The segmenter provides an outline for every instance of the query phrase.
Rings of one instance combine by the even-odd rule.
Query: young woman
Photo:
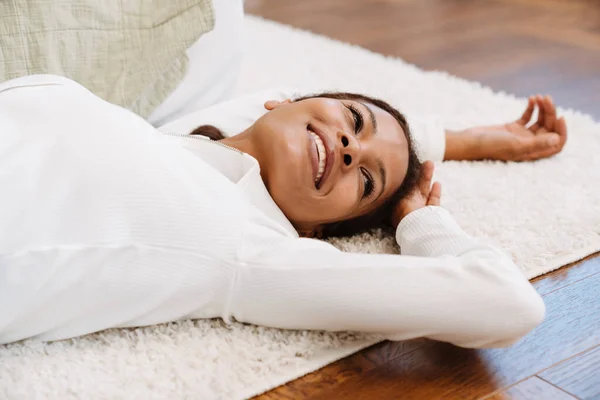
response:
[[[53,76],[31,76],[0,84],[0,343],[34,337],[45,341],[68,338],[114,327],[133,327],[183,319],[216,317],[287,329],[351,330],[381,333],[394,340],[425,337],[468,347],[505,346],[520,338],[543,320],[543,302],[508,256],[464,233],[440,205],[441,185],[431,183],[433,164],[418,162],[411,132],[402,114],[383,101],[348,93],[326,94],[282,102],[266,102],[266,113],[240,134],[216,141],[200,136],[177,137],[163,134],[135,114],[103,101],[73,81]],[[548,98],[532,97],[522,118],[507,125],[447,133],[444,153],[447,158],[475,159],[490,158],[536,159],[559,152],[566,138],[566,127]],[[393,226],[402,255],[346,254],[311,236],[344,235],[386,224]],[[527,129],[534,107],[539,107],[540,118]],[[216,133],[213,128],[200,128],[196,133]]]

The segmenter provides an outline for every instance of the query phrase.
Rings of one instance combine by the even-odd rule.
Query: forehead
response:
[[[388,112],[370,103],[361,103],[366,107],[373,112],[376,120],[378,139],[385,141],[392,145],[407,145],[406,133],[405,133],[403,128],[397,120]]]

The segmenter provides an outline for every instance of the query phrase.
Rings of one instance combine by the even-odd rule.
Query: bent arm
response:
[[[320,329],[332,331],[348,330],[381,333],[393,341],[421,337],[450,342],[461,347],[493,347],[511,344],[535,327],[543,319],[544,307],[542,300],[512,261],[497,249],[479,243],[462,231],[445,210],[437,207],[428,207],[408,215],[398,228],[397,237],[403,256],[342,253],[326,243],[308,239],[288,239],[281,243],[271,243],[271,249],[256,255],[239,269],[227,314],[245,322],[288,329]]]

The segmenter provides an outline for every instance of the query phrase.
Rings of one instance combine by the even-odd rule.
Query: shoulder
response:
[[[0,93],[21,89],[44,86],[57,86],[73,88],[79,88],[83,90],[87,90],[83,86],[72,80],[62,76],[54,75],[44,74],[42,75],[31,75],[18,78],[7,81],[0,84]]]

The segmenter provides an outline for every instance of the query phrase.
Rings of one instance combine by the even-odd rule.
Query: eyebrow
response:
[[[378,157],[377,162],[382,183],[381,188],[378,195],[374,201],[377,201],[382,195],[384,191],[386,186],[387,176],[386,171],[383,165],[383,162]]]
[[[377,121],[374,112],[370,109],[372,108],[368,107],[365,103],[359,101],[359,102],[367,111],[369,115],[372,126],[372,136],[375,136],[377,133]]]

